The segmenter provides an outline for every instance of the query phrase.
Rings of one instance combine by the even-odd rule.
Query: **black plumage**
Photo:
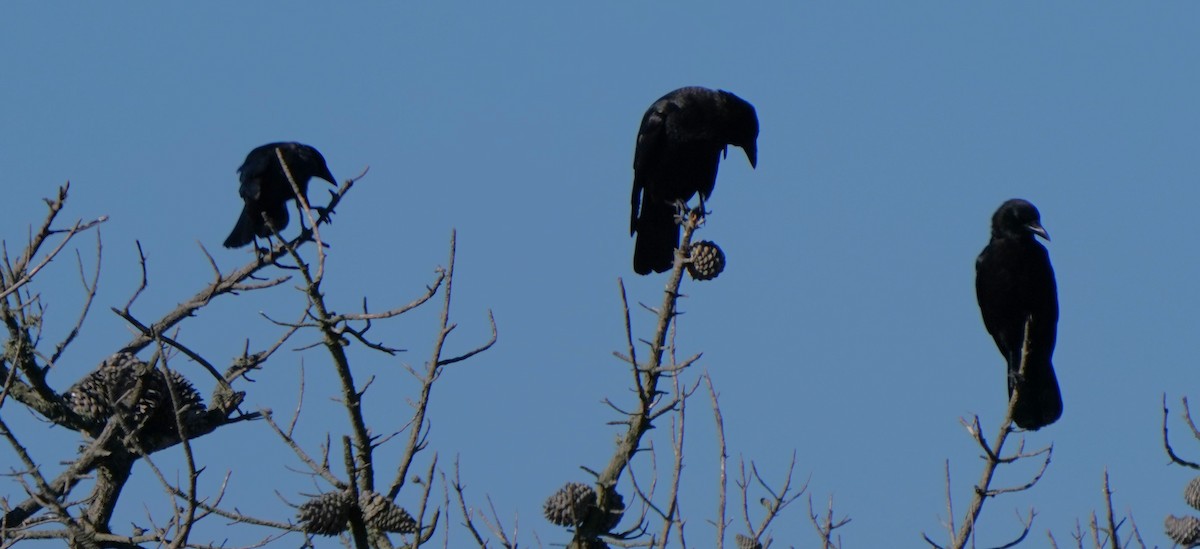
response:
[[[296,199],[296,195],[277,157],[276,149],[280,149],[287,166],[306,201],[308,182],[313,176],[336,184],[321,153],[311,146],[293,142],[278,142],[260,146],[252,150],[238,169],[240,180],[239,193],[245,204],[234,228],[223,244],[228,248],[236,248],[251,243],[257,237],[268,237],[272,232],[263,219],[264,212],[277,232],[281,231],[289,224],[287,201]],[[301,211],[298,203],[296,208]]]
[[[631,235],[636,234],[633,269],[640,275],[672,269],[675,248],[679,245],[679,227],[675,219],[679,204],[684,204],[699,192],[701,212],[715,185],[721,155],[731,145],[742,147],[752,167],[756,166],[759,125],[755,109],[751,104],[729,92],[698,87],[684,87],[669,93],[652,104],[643,117],[637,138],[634,161],[634,176],[631,201]]]
[[[990,241],[976,260],[976,292],[984,324],[1007,363],[1009,396],[1017,386],[1018,396],[1012,418],[1020,428],[1035,430],[1055,422],[1062,414],[1062,401],[1052,362],[1059,313],[1054,272],[1046,248],[1036,240],[1035,235],[1049,240],[1048,234],[1041,224],[1039,210],[1027,200],[1013,199],[1002,204],[992,217]],[[1019,375],[1026,320],[1031,321],[1028,363],[1023,377]]]

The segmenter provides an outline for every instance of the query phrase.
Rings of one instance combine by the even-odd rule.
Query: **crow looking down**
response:
[[[1059,313],[1054,272],[1046,249],[1035,239],[1035,235],[1049,240],[1048,232],[1041,225],[1039,212],[1033,204],[1020,198],[1005,201],[993,215],[990,240],[976,260],[976,284],[977,298],[985,326],[1008,364],[1008,392],[1010,397],[1015,386],[1019,391],[1012,419],[1021,428],[1035,430],[1055,422],[1061,416],[1063,405],[1052,362]],[[1030,323],[1029,357],[1024,376],[1019,375],[1026,320]]]
[[[730,92],[699,87],[684,87],[669,93],[652,104],[642,119],[635,150],[630,233],[637,235],[634,253],[634,269],[636,273],[663,272],[672,268],[675,248],[679,245],[679,227],[675,220],[679,208],[699,192],[701,213],[714,188],[721,154],[731,145],[742,147],[752,167],[756,167],[757,153],[756,144],[759,128],[755,107]]]
[[[314,176],[336,185],[336,181],[330,172],[322,155],[311,146],[293,142],[282,142],[263,145],[252,150],[238,169],[240,176],[239,193],[246,204],[233,230],[223,244],[228,248],[236,248],[251,243],[257,237],[268,237],[272,232],[263,219],[263,213],[269,218],[276,231],[282,231],[288,224],[287,201],[295,199],[296,195],[277,157],[276,149],[280,150],[289,170],[306,202],[308,181]],[[303,215],[301,206],[297,202],[297,210]]]

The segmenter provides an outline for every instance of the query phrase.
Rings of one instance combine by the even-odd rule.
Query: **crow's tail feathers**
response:
[[[1063,406],[1059,386],[1050,359],[1035,360],[1032,356],[1026,368],[1025,376],[1020,385],[1018,398],[1013,413],[1013,419],[1017,426],[1029,430],[1036,430],[1051,424],[1061,417]],[[1009,388],[1010,397],[1016,376],[1010,375]]]
[[[637,222],[633,264],[635,273],[645,275],[653,271],[660,273],[672,269],[674,262],[674,252],[679,242],[680,230],[675,220],[675,207],[670,204],[646,201],[642,206]]]
[[[249,206],[243,208],[235,226],[223,244],[227,248],[238,248],[246,245],[252,242],[256,234],[256,227]]]
[[[265,238],[271,236],[271,230],[262,218],[263,213],[267,214],[276,230],[281,232],[288,226],[289,218],[285,201],[271,207],[266,213],[258,207],[253,207],[249,204],[244,207],[233,230],[223,245],[228,248],[235,248],[243,246],[252,242],[256,236]]]

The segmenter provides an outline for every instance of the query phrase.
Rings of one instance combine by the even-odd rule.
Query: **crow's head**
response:
[[[1031,237],[1036,235],[1050,241],[1049,233],[1041,226],[1039,210],[1031,203],[1022,199],[1010,199],[1000,206],[993,216],[992,223],[992,230],[993,236],[1004,237]]]
[[[318,150],[311,146],[298,143],[291,143],[289,148],[285,149],[284,156],[288,161],[290,169],[302,174],[301,178],[316,177],[335,185],[337,181],[331,173],[324,158]]]
[[[722,90],[718,91],[724,99],[724,112],[726,139],[728,143],[739,147],[743,149],[752,167],[756,167],[757,161],[757,149],[756,142],[759,131],[758,119],[754,106],[732,93]]]

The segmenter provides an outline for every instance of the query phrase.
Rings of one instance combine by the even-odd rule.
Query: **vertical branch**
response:
[[[64,338],[55,347],[54,351],[47,361],[48,367],[52,367],[58,360],[66,349],[76,338],[89,312],[98,288],[102,260],[103,248],[99,230],[96,231],[96,260],[90,283],[84,272],[82,259],[76,250],[76,256],[81,282],[85,292],[84,302],[80,309],[80,314],[75,324]]]
[[[727,525],[726,514],[727,473],[726,468],[728,456],[723,424],[723,419],[720,409],[716,392],[710,375],[706,372],[704,377],[712,403],[717,437],[719,448],[719,474],[716,543],[717,549],[723,549],[724,534]]]
[[[200,473],[192,450],[185,420],[185,404],[182,400],[174,377],[170,375],[165,343],[160,340],[159,345],[159,353],[164,357],[159,366],[167,387],[169,399],[161,405],[169,405],[172,412],[172,417],[184,456],[187,469],[187,487],[185,500],[187,504],[184,514],[177,527],[177,533],[171,547],[187,547],[190,534],[195,521],[198,508],[197,483]],[[168,496],[172,495],[169,489]]]
[[[321,287],[325,257],[319,238],[319,229],[314,225],[313,230],[317,240],[317,271],[314,276],[309,264],[302,259],[293,244],[284,240],[283,245],[292,257],[305,283],[304,290],[312,310],[311,315],[322,334],[322,344],[332,357],[342,390],[342,401],[350,420],[354,449],[353,455],[357,461],[358,490],[365,493],[372,490],[374,485],[373,448],[361,405],[363,393],[356,387],[344,346],[344,337],[339,331],[337,321],[327,308]],[[312,217],[308,203],[300,199],[299,188],[282,156],[281,151],[277,148],[276,153],[287,177],[308,216]]]
[[[423,542],[431,538],[440,516],[440,510],[435,509],[432,522],[428,525],[429,531],[424,533],[422,529],[425,524],[425,517],[428,510],[429,500],[433,486],[433,482],[438,462],[438,454],[434,452],[427,471],[423,481],[421,482],[424,486],[416,519],[417,528],[411,547],[414,549],[418,548]]]
[[[465,500],[465,487],[461,482],[459,462],[459,457],[456,455],[454,467],[454,477],[452,486],[456,494],[460,509],[464,520],[464,524],[475,541],[480,548],[486,548],[487,544],[473,522],[471,509],[470,511]],[[447,483],[444,471],[442,474],[443,483]],[[446,538],[448,545],[449,529],[447,528]]]
[[[1104,474],[1103,492],[1106,506],[1106,515],[1108,526],[1109,541],[1110,549],[1121,549],[1118,534],[1118,526],[1114,517],[1112,501],[1112,492],[1110,487],[1108,471],[1106,467]]]
[[[972,537],[975,524],[981,512],[986,498],[994,494],[989,490],[998,465],[1002,462],[1001,452],[1008,435],[1012,432],[1013,415],[1020,393],[1020,384],[1014,384],[1005,416],[992,446],[988,447],[983,439],[978,418],[970,430],[986,451],[984,468],[979,482],[975,487],[974,494],[957,535],[951,547],[958,549],[964,549]],[[1018,371],[1018,377],[1024,378],[1030,353],[1031,327],[1031,318],[1027,318],[1025,323],[1021,362]]]
[[[361,472],[357,466],[361,459],[354,456],[354,448],[349,437],[343,436],[343,461],[349,481],[349,489],[353,502],[361,502],[363,491],[359,489],[359,476]],[[349,520],[351,536],[355,544],[356,549],[369,549],[368,532],[366,528],[360,505],[350,505],[349,512]]]
[[[953,502],[951,487],[951,477],[950,473],[949,458],[944,463],[944,467],[946,479],[946,498],[948,518],[947,521],[948,537],[952,539],[955,534],[955,524]]]
[[[426,370],[421,378],[422,386],[410,424],[409,435],[396,475],[387,494],[389,499],[395,499],[404,485],[409,470],[416,455],[424,446],[423,439],[427,410],[431,396],[432,387],[441,370],[441,354],[447,336],[456,327],[449,322],[456,254],[456,230],[451,230],[448,264],[444,274],[443,305],[440,318],[439,330],[435,342],[431,358],[426,366]]]
[[[810,520],[821,539],[823,549],[838,549],[841,547],[840,538],[836,544],[833,540],[833,532],[839,528],[849,523],[850,518],[843,518],[835,522],[834,513],[833,497],[831,493],[828,501],[828,505],[824,516],[819,518],[814,510],[811,494],[808,501],[809,507],[809,514]]]
[[[673,459],[671,476],[671,481],[668,492],[668,506],[664,518],[664,522],[661,539],[664,546],[668,543],[671,527],[675,526],[682,547],[686,547],[683,526],[683,522],[680,517],[682,512],[679,500],[679,494],[683,465],[683,451],[686,421],[686,395],[680,384],[679,376],[675,374],[672,378],[675,397],[678,407],[671,430]]]
[[[658,310],[657,324],[653,338],[650,342],[650,356],[646,365],[633,364],[639,375],[641,386],[639,393],[640,409],[632,413],[627,431],[622,437],[616,451],[607,466],[598,477],[597,484],[607,488],[615,486],[639,446],[641,438],[651,426],[651,410],[659,395],[658,385],[662,372],[662,360],[669,328],[676,314],[676,306],[687,254],[690,247],[692,235],[698,224],[698,215],[693,211],[684,224],[681,242],[675,253],[675,263],[666,287],[662,304]],[[601,500],[605,499],[605,490],[600,490]]]

